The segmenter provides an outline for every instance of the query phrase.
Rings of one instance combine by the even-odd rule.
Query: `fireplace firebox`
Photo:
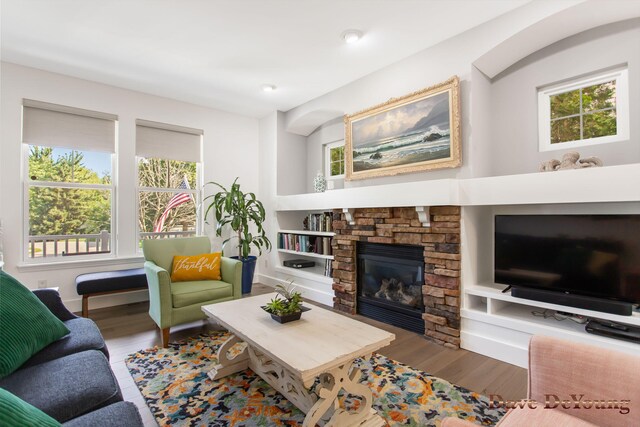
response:
[[[424,258],[422,246],[394,245],[363,242],[358,242],[356,254],[357,260],[357,312],[365,316],[396,326],[422,334],[426,331],[422,316],[424,309],[422,290],[424,283]]]

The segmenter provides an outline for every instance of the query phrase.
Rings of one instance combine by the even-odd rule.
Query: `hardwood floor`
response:
[[[428,341],[417,334],[357,315],[357,319],[389,331],[396,335],[396,340],[389,346],[380,350],[380,354],[477,392],[485,394],[499,394],[506,399],[520,399],[525,397],[527,383],[526,370],[494,359],[461,349],[457,350],[448,349]],[[124,363],[126,356],[139,350],[152,347],[161,343],[160,331],[148,315],[148,303],[136,303],[128,305],[92,310],[89,315],[98,325],[107,343],[111,357],[111,365],[123,391],[124,399],[135,403],[140,410],[145,426],[155,426],[156,422],[131,377]],[[208,321],[199,321],[172,328],[170,340],[177,341],[218,327]],[[272,288],[257,283],[253,288],[253,295],[272,292]]]

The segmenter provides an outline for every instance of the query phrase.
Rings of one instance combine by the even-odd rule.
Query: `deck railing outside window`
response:
[[[29,258],[39,258],[59,256],[68,256],[94,254],[107,253],[111,252],[111,234],[107,231],[102,231],[97,234],[52,235],[37,235],[28,237],[29,246],[28,251]],[[141,239],[166,238],[190,237],[195,235],[195,230],[187,230],[183,231],[151,232],[140,233]]]

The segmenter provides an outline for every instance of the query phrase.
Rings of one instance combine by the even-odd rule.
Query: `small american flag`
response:
[[[172,209],[192,199],[192,195],[188,193],[177,193],[170,199],[163,213],[156,223],[154,228],[154,232],[162,232],[164,225],[165,221],[169,214]],[[181,184],[176,188],[181,189],[190,189],[190,187],[186,175],[184,175]]]

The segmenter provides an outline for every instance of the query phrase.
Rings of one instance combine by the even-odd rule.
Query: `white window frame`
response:
[[[330,155],[331,149],[337,148],[345,145],[345,140],[338,140],[324,145],[324,151],[325,151],[324,155],[325,163],[324,167],[325,173],[325,179],[330,180],[344,179],[345,175],[344,173],[339,175],[335,175],[331,176],[330,174],[331,170],[331,159]],[[345,173],[346,171],[346,152],[344,155]]]
[[[111,184],[92,184],[63,182],[41,181],[31,181],[29,173],[29,161],[30,145],[26,143],[22,143],[23,172],[22,176],[23,192],[23,236],[21,248],[23,263],[28,264],[67,263],[79,261],[91,260],[112,259],[117,257],[117,245],[116,214],[117,210],[116,205],[116,175],[116,153],[110,153],[111,159]],[[90,190],[107,190],[111,191],[111,223],[110,240],[109,245],[110,249],[109,253],[91,253],[79,255],[74,255],[71,257],[60,256],[40,257],[42,258],[29,257],[29,231],[30,227],[29,220],[30,215],[29,204],[29,189],[33,187],[50,188],[87,189]],[[79,150],[68,147],[58,147],[72,150],[81,151],[92,151],[87,149]]]
[[[176,194],[183,193],[188,193],[192,195],[196,208],[196,215],[195,234],[198,236],[202,235],[203,230],[202,209],[201,197],[203,184],[202,179],[202,162],[196,162],[196,188],[187,190],[177,188],[147,187],[140,186],[138,163],[145,158],[140,156],[135,156],[136,168],[136,208],[135,212],[136,236],[135,244],[137,253],[143,253],[139,243],[142,239],[138,216],[140,211],[140,192],[164,192]],[[171,161],[173,159],[163,159]]]
[[[609,143],[624,141],[629,139],[629,100],[628,69],[624,68],[570,81],[538,89],[539,150],[540,152],[570,149]],[[612,80],[616,81],[616,135],[577,140],[553,144],[551,142],[550,98],[554,95],[571,91]]]

